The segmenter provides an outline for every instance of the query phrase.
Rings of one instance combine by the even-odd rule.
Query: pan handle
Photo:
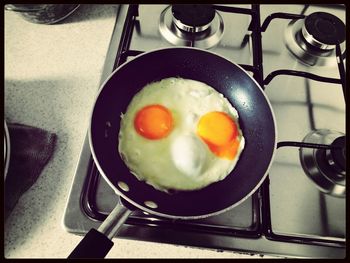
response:
[[[67,258],[104,258],[110,250],[114,244],[111,240],[115,235],[126,220],[132,211],[126,207],[119,201],[116,206],[97,230],[92,228],[85,236]]]

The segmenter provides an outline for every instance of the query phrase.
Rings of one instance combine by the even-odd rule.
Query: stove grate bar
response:
[[[302,77],[310,79],[317,81],[326,82],[330,83],[341,84],[342,82],[342,80],[341,79],[331,78],[321,76],[306,72],[293,70],[281,69],[283,70],[277,70],[270,73],[263,81],[264,85],[268,85],[272,80],[275,77],[279,75],[286,75]]]
[[[231,13],[237,13],[241,14],[252,15],[253,13],[252,9],[246,8],[231,7],[227,6],[217,5],[213,5],[213,8],[218,11],[226,12]]]
[[[338,43],[336,46],[336,50],[337,62],[339,73],[341,81],[343,92],[345,103],[347,99],[346,92],[346,76],[345,69],[343,61],[343,55],[341,52],[340,44]]]
[[[138,7],[139,6],[135,4],[131,4],[128,9],[127,15],[125,19],[124,27],[122,33],[119,46],[114,65],[113,70],[114,70],[118,67],[125,62],[126,57],[122,56],[122,54],[123,54],[129,50],[130,45],[134,27],[137,18],[139,14]]]
[[[341,247],[341,248],[345,247],[346,242],[337,238],[327,237],[318,237],[301,235],[283,234],[277,234],[273,232],[271,220],[270,196],[269,189],[269,183],[270,185],[269,177],[267,177],[261,186],[263,198],[262,199],[262,219],[263,235],[268,239],[272,241],[279,241],[295,243],[317,245],[333,247]]]
[[[330,145],[320,144],[310,143],[291,141],[283,141],[277,143],[277,149],[281,147],[287,147],[285,146],[294,147],[306,148],[323,149],[325,150],[330,149],[340,149],[343,147],[339,147]]]
[[[295,14],[287,13],[278,12],[270,15],[265,19],[261,27],[261,31],[264,32],[265,32],[267,28],[272,20],[277,18],[280,19],[291,19],[295,20],[302,19],[306,17],[307,16],[299,14]]]

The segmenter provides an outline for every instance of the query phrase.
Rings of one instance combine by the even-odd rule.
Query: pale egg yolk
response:
[[[214,112],[210,112],[202,116],[199,121],[197,127],[197,133],[202,140],[206,143],[211,151],[218,157],[226,159],[233,160],[237,153],[239,142],[237,139],[238,133],[237,125],[227,113],[215,111]]]
[[[144,107],[138,111],[134,120],[134,126],[136,131],[142,136],[148,139],[154,140],[163,138],[167,136],[170,132],[172,128],[173,124],[173,118],[171,112],[167,108],[163,106],[158,104],[150,105]]]

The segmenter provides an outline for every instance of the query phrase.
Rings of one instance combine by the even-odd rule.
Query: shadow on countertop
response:
[[[73,13],[66,18],[54,24],[55,25],[67,24],[72,23],[76,23],[87,20],[96,20],[108,17],[115,16],[116,12],[116,9],[118,5],[114,4],[81,4]]]
[[[82,118],[84,113],[81,105],[85,103],[85,99],[81,100],[77,91],[72,83],[63,79],[58,78],[56,79],[44,79],[25,81],[21,80],[9,79],[5,79],[5,115],[7,121],[20,123],[33,126],[44,129],[57,134],[57,144],[55,148],[55,153],[50,162],[44,169],[33,186],[31,187],[33,199],[25,199],[25,202],[18,202],[16,206],[4,223],[4,253],[8,255],[16,247],[31,242],[31,238],[43,227],[43,222],[49,222],[53,216],[61,213],[57,210],[58,203],[62,205],[66,201],[61,197],[67,195],[69,190],[68,187],[71,182],[73,174],[69,172],[75,164],[77,157],[73,153],[73,145],[77,139],[75,135],[80,128],[78,122],[74,122],[74,118],[70,117],[71,113],[70,109],[65,106],[71,104]],[[56,103],[50,102],[56,98],[60,98]]]

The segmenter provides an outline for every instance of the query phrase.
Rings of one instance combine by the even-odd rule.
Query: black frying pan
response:
[[[96,100],[92,114],[90,132],[90,145],[94,160],[100,172],[112,188],[121,196],[121,200],[126,202],[128,207],[135,207],[156,215],[170,218],[193,219],[214,215],[225,211],[237,205],[246,199],[258,188],[265,178],[273,157],[276,146],[276,130],[273,112],[268,100],[258,83],[239,66],[211,52],[194,48],[181,47],[161,49],[141,54],[115,70],[102,86]],[[235,168],[224,180],[212,184],[202,189],[193,191],[177,191],[171,194],[160,191],[141,181],[131,174],[118,153],[118,136],[120,125],[120,114],[125,112],[133,96],[148,83],[169,77],[179,77],[201,81],[216,89],[226,97],[239,113],[239,123],[246,141],[245,147]],[[116,234],[116,229],[110,231],[111,226],[117,221],[120,225],[125,221],[130,210],[119,204],[98,230],[92,230],[93,234],[89,233],[72,253],[70,257],[89,257],[104,256],[113,244],[109,239],[105,242],[100,241],[106,239],[100,232],[102,232],[111,238]],[[94,241],[100,244],[106,243],[108,249],[96,249],[96,245],[89,247],[90,241]]]

